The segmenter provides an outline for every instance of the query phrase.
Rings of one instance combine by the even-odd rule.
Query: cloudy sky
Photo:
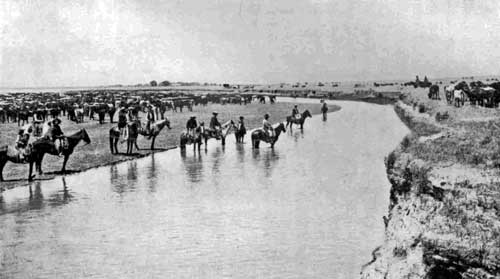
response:
[[[500,46],[500,1],[446,0],[403,1],[305,0],[218,0],[114,0],[22,0],[1,0],[0,5],[0,86],[76,86],[143,83],[153,80],[220,82],[266,82],[322,81],[411,78],[418,74],[439,77],[499,74]]]

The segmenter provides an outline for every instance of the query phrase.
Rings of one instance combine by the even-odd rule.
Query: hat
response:
[[[53,125],[54,124],[58,124],[57,125],[61,124],[62,121],[58,118],[56,118],[52,120]]]
[[[269,116],[269,114],[267,113],[263,116],[266,118],[270,117]]]
[[[218,115],[218,112],[214,111],[211,113],[214,115]]]
[[[242,116],[238,117],[241,119],[244,119],[244,117]]]
[[[196,116],[193,115],[189,118],[193,119],[197,117]]]

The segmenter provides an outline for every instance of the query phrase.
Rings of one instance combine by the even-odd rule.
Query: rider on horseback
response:
[[[194,140],[195,136],[195,132],[198,126],[196,119],[196,116],[192,115],[188,121],[187,120],[186,127],[188,136],[192,137]]]
[[[212,114],[213,114],[213,118],[212,116],[209,127],[215,134],[215,138],[218,140],[220,139],[221,135],[221,125],[218,120],[217,117],[218,113],[214,111]]]
[[[263,130],[268,138],[273,138],[274,136],[274,128],[273,128],[271,123],[267,120],[269,119],[269,114],[266,113],[264,116],[263,125]]]
[[[18,133],[15,144],[16,149],[18,149],[19,153],[19,158],[22,162],[28,154],[29,152],[28,144],[30,136],[31,130],[31,126],[27,127],[24,127],[19,130]]]
[[[151,124],[154,123],[155,119],[155,117],[152,106],[150,105],[148,105],[147,113],[147,117],[146,132],[149,134],[151,131]]]
[[[298,107],[299,106],[295,105],[292,111],[292,117],[296,117],[294,118],[299,119],[301,118],[301,115],[298,109]]]

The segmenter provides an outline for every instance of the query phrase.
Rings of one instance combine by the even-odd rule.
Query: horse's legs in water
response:
[[[207,146],[208,136],[206,136],[204,137],[205,145],[205,150],[207,150]]]
[[[29,163],[29,170],[28,181],[32,181],[34,177],[34,175],[32,175],[33,169],[34,160],[31,160]]]
[[[225,136],[222,136],[221,138],[221,142],[222,146],[225,146]]]
[[[135,148],[139,151],[141,149],[138,147],[137,140],[136,138],[133,143],[134,143]]]
[[[64,159],[63,164],[61,171],[62,174],[63,172],[63,175],[66,171],[66,165],[69,158],[69,153],[68,155],[64,155]]]
[[[151,150],[154,150],[154,145],[156,137],[157,136],[153,136],[152,139],[151,146]]]
[[[35,160],[36,164],[36,168],[40,176],[41,175],[43,174],[42,168],[41,165],[42,167],[42,163],[44,155],[45,154],[41,154],[41,155],[38,156],[40,157],[36,157]]]

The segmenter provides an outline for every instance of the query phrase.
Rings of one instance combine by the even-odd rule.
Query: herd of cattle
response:
[[[181,92],[141,91],[85,90],[87,91],[71,91],[59,94],[50,92],[42,93],[8,93],[0,96],[0,123],[17,123],[23,125],[28,122],[29,118],[37,118],[44,121],[50,117],[54,118],[64,116],[77,123],[83,122],[85,116],[90,120],[98,119],[100,124],[104,123],[104,119],[108,114],[111,122],[117,110],[124,107],[136,112],[143,111],[149,106],[156,115],[156,119],[164,119],[165,111],[181,112],[186,109],[192,111],[194,106],[200,105],[205,106],[209,103],[245,105],[253,101],[266,102],[266,96],[272,104],[277,96],[270,94],[242,94],[222,93],[218,92],[194,95]]]
[[[466,101],[469,101],[471,105],[476,105],[494,108],[498,107],[500,100],[500,82],[494,82],[490,84],[487,84],[480,81],[473,81],[468,84],[466,81],[462,81],[455,84],[451,84],[444,87],[444,91],[447,102],[456,106],[459,107],[464,105]],[[431,99],[440,99],[439,89],[439,85],[435,84],[429,87],[428,97]]]

